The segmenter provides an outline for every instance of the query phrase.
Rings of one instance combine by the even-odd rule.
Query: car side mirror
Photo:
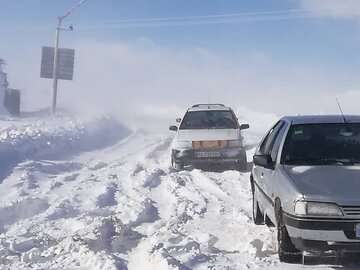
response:
[[[255,165],[263,167],[269,169],[274,169],[274,163],[270,155],[254,155],[253,158],[253,162]]]
[[[182,119],[181,118],[177,118],[176,121],[178,123],[180,123]]]
[[[241,124],[240,126],[240,130],[250,129],[248,128],[250,127],[249,124]]]
[[[178,131],[178,127],[176,126],[170,126],[169,129],[171,131]]]

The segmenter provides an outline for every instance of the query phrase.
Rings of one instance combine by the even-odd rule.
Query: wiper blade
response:
[[[340,159],[332,158],[323,158],[318,160],[320,161],[318,162],[323,162],[327,164],[331,164],[348,165],[353,165],[354,163],[354,161],[353,160],[344,158],[345,159],[338,158]]]
[[[350,161],[354,164],[360,164],[360,159],[350,159]]]
[[[296,159],[288,159],[290,160],[286,160],[285,163],[285,164],[292,165],[308,165],[313,163],[313,160]]]
[[[360,165],[360,160],[356,160],[356,161],[348,159],[325,158],[319,158],[317,159],[294,159],[286,160],[286,164],[293,165],[331,165],[335,164],[340,165],[352,165],[356,163],[359,163]]]

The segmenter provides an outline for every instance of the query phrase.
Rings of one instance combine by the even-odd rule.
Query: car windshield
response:
[[[237,121],[234,115],[231,111],[218,111],[212,110],[214,111],[199,111],[187,112],[180,126],[180,129],[236,129],[238,126]]]
[[[344,123],[342,124],[311,124],[293,125],[290,129],[287,136],[282,153],[281,162],[283,164],[294,165],[354,165],[360,163],[360,123]]]

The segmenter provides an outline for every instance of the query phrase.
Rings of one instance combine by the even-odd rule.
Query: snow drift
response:
[[[124,126],[109,116],[102,116],[92,119],[86,119],[84,120],[68,116],[59,116],[57,117],[49,117],[38,120],[34,119],[26,119],[15,121],[0,121],[0,181],[7,175],[16,164],[27,159],[37,160],[40,159],[62,159],[78,153],[108,146],[129,135],[130,131]]]

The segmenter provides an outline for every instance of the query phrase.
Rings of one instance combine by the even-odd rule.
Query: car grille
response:
[[[194,154],[195,158],[206,159],[217,159],[221,157],[221,153],[219,152],[201,152],[198,151],[194,152]]]
[[[343,206],[341,207],[343,211],[343,212],[345,215],[346,216],[356,217],[360,216],[360,206]]]

